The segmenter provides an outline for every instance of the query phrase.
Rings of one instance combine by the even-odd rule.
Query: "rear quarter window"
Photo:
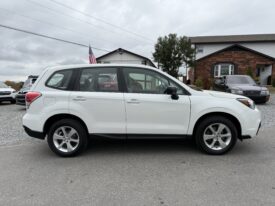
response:
[[[58,71],[53,74],[47,81],[46,84],[47,87],[49,87],[62,90],[67,90],[69,86],[70,81],[72,76],[72,70],[61,70],[63,71]]]

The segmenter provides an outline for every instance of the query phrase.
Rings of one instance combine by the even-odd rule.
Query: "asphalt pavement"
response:
[[[23,108],[13,105],[0,105],[0,184],[0,205],[101,205],[105,206],[114,205],[120,206],[163,205],[201,205],[206,206],[225,205],[247,205],[251,206],[266,205],[275,206],[275,127],[273,108],[273,100],[267,105],[259,105],[260,110],[264,111],[265,123],[257,138],[251,140],[239,141],[234,149],[226,155],[220,156],[211,156],[200,153],[190,140],[174,140],[106,141],[92,141],[87,151],[80,156],[73,158],[62,158],[58,157],[50,151],[45,141],[34,140],[26,136],[21,128],[21,118],[24,113]]]

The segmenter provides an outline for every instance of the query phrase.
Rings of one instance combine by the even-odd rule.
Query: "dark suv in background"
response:
[[[269,100],[270,96],[270,94],[267,88],[256,84],[256,83],[250,76],[246,75],[228,75],[221,77],[214,80],[213,90],[227,92],[240,95],[246,96],[248,97],[257,103],[265,103]]]
[[[30,89],[35,82],[37,80],[38,76],[33,75],[29,75],[23,86],[20,90],[16,96],[16,104],[19,105],[25,106],[26,105],[25,100],[25,95]]]

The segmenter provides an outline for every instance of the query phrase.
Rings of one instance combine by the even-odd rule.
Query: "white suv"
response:
[[[102,65],[87,65],[59,66],[46,69],[40,76],[26,96],[27,112],[23,118],[23,125],[26,131],[30,136],[43,139],[47,136],[48,143],[53,152],[61,156],[74,156],[85,149],[89,136],[99,136],[124,139],[141,138],[174,138],[193,137],[201,151],[211,154],[222,154],[232,149],[238,139],[242,140],[256,136],[261,124],[261,115],[251,99],[242,96],[219,92],[207,91],[196,91],[169,75],[155,68],[140,65],[110,64]]]
[[[3,101],[8,101],[12,103],[13,105],[15,102],[15,96],[16,92],[15,94],[16,91],[12,88],[8,86],[3,82],[0,82],[0,104]]]

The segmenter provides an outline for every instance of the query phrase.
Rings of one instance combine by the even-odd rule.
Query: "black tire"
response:
[[[62,157],[70,157],[75,156],[79,154],[85,150],[87,146],[88,140],[88,135],[85,129],[82,124],[78,121],[73,119],[64,119],[56,122],[51,126],[47,134],[47,141],[50,148],[53,152]],[[78,134],[79,140],[78,146],[72,151],[70,152],[64,152],[57,149],[54,143],[53,136],[56,130],[63,126],[65,126],[70,127],[76,130]]]
[[[195,138],[197,146],[200,150],[208,154],[213,155],[220,155],[224,154],[228,152],[235,146],[238,136],[237,128],[236,127],[232,121],[222,116],[210,116],[200,122],[195,132]],[[231,134],[231,139],[228,144],[225,148],[219,150],[215,150],[208,147],[205,142],[203,136],[205,131],[207,127],[213,124],[220,124],[218,123],[225,125],[230,130]]]

